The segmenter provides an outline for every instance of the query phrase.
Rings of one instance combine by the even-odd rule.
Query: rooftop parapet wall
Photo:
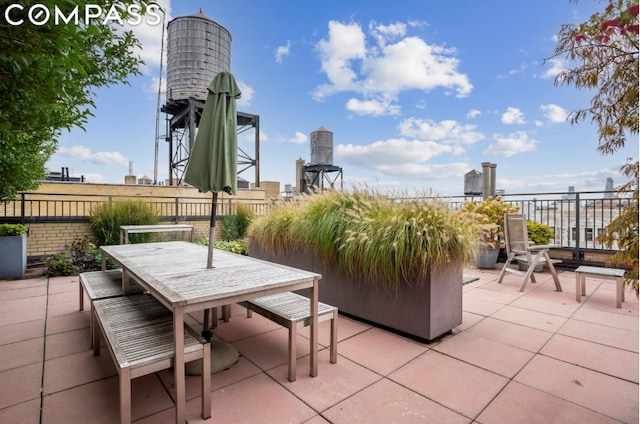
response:
[[[155,186],[53,182],[43,182],[36,191],[24,194],[24,205],[19,201],[0,206],[0,222],[18,222],[22,219],[29,228],[29,235],[27,243],[27,256],[31,259],[54,253],[61,247],[83,237],[93,238],[88,221],[92,207],[102,202],[113,200],[140,200],[154,205],[166,223],[181,223],[194,225],[196,238],[208,236],[209,220],[212,197],[212,193],[200,193],[196,188],[188,187]],[[235,203],[242,203],[251,207],[257,215],[263,215],[270,210],[272,202],[266,200],[265,189],[239,189],[237,195],[233,196],[223,193],[218,194],[218,217],[234,212]],[[216,229],[216,240],[220,238],[221,224]],[[170,239],[176,234],[164,234],[157,236]]]

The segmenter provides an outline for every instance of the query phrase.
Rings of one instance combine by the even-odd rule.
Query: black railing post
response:
[[[580,235],[581,231],[580,230],[581,227],[580,222],[581,222],[580,217],[580,193],[575,193],[575,223],[576,227],[575,246],[573,256],[575,260],[581,260],[580,247],[581,236]]]
[[[175,223],[178,223],[179,219],[179,200],[177,196],[175,199],[174,205],[175,203],[175,215],[174,213],[175,219]]]
[[[24,225],[26,221],[25,216],[25,194],[24,192],[20,194],[21,196],[21,208],[20,223]]]

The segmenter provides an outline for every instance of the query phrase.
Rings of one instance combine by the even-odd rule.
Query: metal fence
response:
[[[529,220],[548,225],[556,235],[552,243],[572,252],[572,258],[577,264],[583,260],[586,252],[601,252],[607,254],[615,253],[617,246],[607,248],[597,241],[597,237],[602,234],[604,228],[617,217],[632,202],[630,194],[606,192],[531,193],[514,195],[506,194],[501,197],[508,203],[519,207],[520,212]],[[138,200],[150,204],[158,213],[163,221],[174,222],[208,220],[210,215],[212,204],[210,199],[199,197],[177,197],[73,194],[48,194],[27,192],[21,194],[20,200],[0,205],[0,222],[21,223],[72,222],[88,222],[92,210],[99,204],[106,201],[125,200]],[[257,216],[265,215],[273,208],[273,203],[269,201],[233,197],[225,198],[218,202],[217,213],[219,217],[235,213],[236,204],[241,203],[251,208]],[[466,201],[482,201],[481,197],[458,196],[441,198],[456,210]],[[432,198],[407,197],[394,199],[398,201],[424,201]]]
[[[20,200],[0,205],[0,222],[29,224],[34,223],[59,222],[88,222],[92,212],[99,204],[108,201],[129,200],[146,202],[160,216],[161,220],[173,222],[207,220],[211,216],[212,200],[200,197],[150,196],[110,195],[70,194],[51,194],[26,192],[20,194]],[[234,214],[237,204],[242,204],[248,207],[259,217],[270,211],[271,205],[255,199],[246,199],[235,197],[219,200],[217,204],[217,215],[221,217],[227,215]]]
[[[597,192],[579,192],[547,193],[505,194],[501,196],[504,201],[519,208],[519,213],[523,214],[527,220],[537,222],[549,226],[554,233],[555,237],[551,243],[567,250],[571,250],[573,259],[577,263],[583,260],[586,252],[601,252],[610,255],[619,249],[616,245],[609,248],[598,242],[596,237],[601,236],[605,227],[620,215],[621,211],[631,203],[631,193],[624,193],[599,191]],[[440,199],[448,202],[452,208],[457,209],[461,208],[464,202],[474,201],[481,202],[483,197],[455,196]],[[400,201],[415,201],[421,198],[401,198]]]

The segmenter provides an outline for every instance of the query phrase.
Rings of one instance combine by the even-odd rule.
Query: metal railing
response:
[[[501,195],[502,199],[510,205],[517,206],[528,221],[534,221],[549,226],[554,233],[555,237],[551,243],[563,249],[572,251],[572,258],[575,263],[581,263],[585,258],[585,252],[610,254],[615,253],[619,248],[615,245],[609,248],[598,242],[597,237],[602,234],[605,227],[620,215],[621,211],[631,203],[631,193],[625,193],[598,191],[592,192],[571,192],[508,194]],[[453,209],[460,209],[465,201],[482,201],[482,196],[453,196],[439,199],[446,201]],[[416,201],[420,198],[404,198],[396,200],[405,201]]]
[[[88,222],[92,211],[100,204],[107,201],[127,200],[142,201],[150,205],[163,221],[191,221],[206,220],[210,217],[212,205],[212,199],[197,197],[151,196],[111,195],[71,194],[58,193],[54,194],[25,192],[20,194],[20,200],[0,205],[0,222],[25,224],[32,223],[61,222]],[[271,205],[255,199],[234,198],[219,199],[217,205],[217,216],[221,217],[227,215],[235,213],[236,204],[240,203],[250,208],[258,216],[264,215],[271,209]]]
[[[572,252],[573,259],[577,264],[584,260],[585,252],[601,252],[607,254],[616,253],[617,245],[609,249],[598,242],[597,238],[608,224],[614,220],[631,201],[631,194],[600,192],[531,193],[502,195],[503,200],[512,205],[519,207],[520,212],[529,220],[550,226],[556,237],[552,243]],[[147,202],[157,211],[163,221],[173,222],[209,220],[212,204],[211,198],[197,197],[111,195],[73,194],[51,194],[26,192],[20,194],[20,200],[0,205],[0,222],[18,223],[75,222],[88,222],[92,210],[99,204],[106,201],[123,200],[135,200]],[[273,208],[273,202],[262,200],[224,197],[218,201],[217,212],[218,218],[235,213],[236,204],[241,203],[251,208],[257,216],[263,216]],[[439,199],[447,202],[453,209],[459,209],[464,201],[481,201],[482,197],[454,196]],[[395,201],[423,201],[430,198],[410,197],[412,198],[396,198]]]

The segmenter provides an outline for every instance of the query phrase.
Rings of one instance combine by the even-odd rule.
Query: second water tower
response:
[[[303,166],[302,179],[300,182],[301,192],[311,192],[325,189],[326,188],[335,188],[335,184],[338,178],[340,178],[340,189],[342,189],[342,168],[333,165],[333,133],[322,126],[310,134],[310,161],[307,165]]]

